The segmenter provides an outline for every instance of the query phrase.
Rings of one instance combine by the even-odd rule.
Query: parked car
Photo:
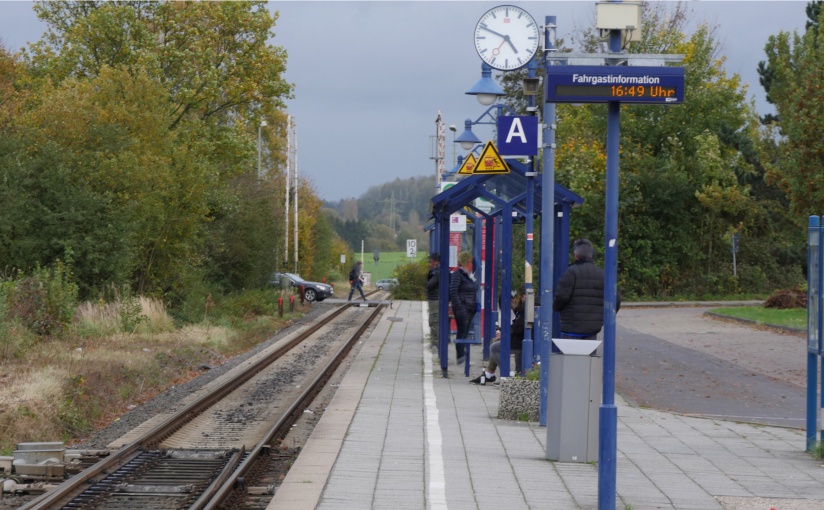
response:
[[[377,281],[375,285],[377,289],[382,290],[389,290],[398,285],[398,280],[395,278],[390,278],[386,279],[381,279]]]
[[[305,280],[296,274],[290,273],[274,273],[270,281],[270,285],[275,286],[282,286],[284,281],[289,281],[290,287],[297,288],[303,287],[303,296],[306,301],[312,302],[316,301],[320,302],[329,297],[333,297],[333,290],[332,286],[324,283],[313,282]]]

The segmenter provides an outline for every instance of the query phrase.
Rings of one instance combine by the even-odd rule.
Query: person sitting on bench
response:
[[[522,364],[521,355],[525,324],[524,315],[525,287],[522,285],[517,292],[511,299],[511,308],[515,316],[511,324],[510,331],[510,343],[511,353],[515,354],[515,367],[518,374],[522,374]],[[490,347],[490,358],[486,369],[479,377],[469,380],[473,384],[485,385],[496,381],[495,371],[500,366],[501,339],[499,334],[493,341]]]

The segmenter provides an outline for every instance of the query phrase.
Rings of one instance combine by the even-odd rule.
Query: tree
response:
[[[25,206],[31,217],[18,225],[17,241],[40,246],[37,250],[28,249],[28,255],[45,265],[69,247],[76,253],[75,275],[83,282],[83,291],[131,279],[141,291],[166,290],[177,287],[188,278],[201,255],[202,225],[208,213],[207,190],[211,179],[196,129],[181,131],[169,136],[167,98],[163,88],[146,74],[104,67],[98,75],[90,79],[68,79],[50,93],[41,92],[43,101],[20,118],[22,146],[16,156],[24,156],[25,165],[10,165],[6,170],[20,181],[13,186],[24,186]],[[41,173],[31,174],[31,170],[39,168]]]
[[[752,184],[762,167],[756,148],[759,144],[757,116],[746,100],[745,89],[737,75],[726,75],[714,27],[702,22],[688,33],[688,12],[685,4],[644,4],[642,40],[625,49],[630,53],[669,53],[685,55],[685,103],[679,106],[637,105],[622,106],[620,152],[620,237],[619,286],[628,295],[716,294],[739,291],[744,281],[751,291],[767,291],[766,287],[781,280],[784,272],[767,258],[789,260],[776,252],[788,248],[785,242],[774,244],[757,231],[767,217],[776,218],[769,235],[776,235],[785,217],[769,215],[781,210],[774,201],[776,190],[762,185],[757,190],[765,195],[754,195]],[[557,105],[556,180],[586,199],[583,206],[574,210],[571,225],[571,237],[589,237],[598,248],[603,239],[606,120],[607,110],[603,104],[578,106]],[[733,232],[743,232],[743,246],[750,248],[739,265],[746,278],[733,279],[728,244]],[[594,29],[574,34],[573,41],[585,52],[606,51]],[[760,239],[759,250],[749,243]],[[507,83],[515,88],[518,80]],[[524,104],[515,104],[517,112]],[[797,276],[796,271],[783,271]]]
[[[776,108],[779,115],[765,120],[774,122],[779,134],[777,159],[766,164],[768,182],[778,184],[787,194],[790,200],[791,209],[803,225],[807,216],[823,214],[823,142],[825,120],[823,116],[823,15],[822,2],[811,2],[807,8],[809,19],[807,31],[802,35],[783,32],[770,37],[765,47],[767,62],[759,62],[760,81],[765,89],[769,100]]]
[[[34,6],[39,18],[48,24],[45,39],[32,45],[30,61],[35,74],[56,83],[73,76],[82,78],[96,76],[104,66],[145,69],[170,92],[170,127],[174,127],[187,117],[205,119],[218,114],[235,113],[246,119],[258,119],[272,115],[276,109],[284,107],[283,99],[289,96],[293,87],[282,79],[287,55],[283,49],[267,44],[277,17],[270,14],[264,2],[209,2],[197,3],[133,1],[127,2],[86,1],[82,2],[39,2]]]
[[[67,245],[75,250],[80,266],[76,272],[88,291],[112,281],[129,279],[138,291],[179,294],[206,274],[228,291],[261,282],[274,267],[275,246],[283,241],[282,186],[272,188],[283,176],[273,171],[263,182],[253,182],[257,123],[264,117],[274,128],[263,131],[267,166],[276,169],[283,160],[284,101],[293,89],[282,77],[287,60],[284,49],[268,44],[277,16],[268,12],[265,2],[91,2],[37,3],[34,9],[49,28],[43,40],[31,45],[20,61],[25,71],[15,82],[28,95],[24,131],[9,140],[1,157],[24,163],[4,169],[18,179],[0,192],[21,202],[18,211],[28,211],[31,218],[14,218],[14,212],[0,213],[0,234],[13,242],[6,260],[30,264],[19,247],[28,244],[44,248],[37,253],[44,265]],[[315,202],[311,190],[302,206],[308,209],[301,239],[311,245]],[[61,193],[72,193],[79,199],[58,216],[52,206],[63,203]],[[52,230],[51,246],[43,246]]]

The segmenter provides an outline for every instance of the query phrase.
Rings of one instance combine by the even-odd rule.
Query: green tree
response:
[[[270,14],[264,2],[91,2],[36,3],[37,15],[48,24],[47,34],[21,57],[27,72],[16,80],[17,89],[29,91],[25,129],[8,140],[0,156],[20,163],[4,170],[19,178],[0,192],[17,199],[30,218],[14,217],[14,213],[0,214],[0,235],[14,241],[4,260],[26,267],[35,252],[44,265],[67,245],[74,248],[79,262],[75,274],[84,281],[82,290],[90,290],[112,280],[129,279],[139,291],[180,293],[206,274],[227,290],[261,282],[274,267],[276,247],[283,243],[283,174],[274,170],[259,184],[248,178],[255,172],[257,123],[265,118],[273,128],[263,131],[266,168],[278,168],[285,159],[283,152],[285,115],[280,112],[293,87],[282,78],[286,63],[286,51],[269,43],[277,15]],[[60,215],[51,213],[55,205],[74,199],[78,199]],[[50,248],[23,255],[27,243]],[[309,193],[307,218],[313,218],[313,193]],[[67,217],[85,234],[66,228]],[[311,230],[314,220],[301,227]],[[312,241],[305,233],[301,242]],[[47,236],[51,229],[61,235]]]
[[[619,286],[628,295],[716,294],[741,291],[746,281],[750,291],[766,291],[768,286],[782,280],[782,269],[767,259],[790,247],[786,242],[778,243],[757,229],[771,222],[770,236],[788,225],[777,199],[776,189],[758,182],[762,166],[756,148],[760,143],[758,118],[746,99],[746,90],[738,75],[726,75],[714,27],[703,22],[688,32],[688,12],[684,3],[670,4],[644,4],[642,40],[625,48],[630,53],[668,53],[685,55],[685,102],[680,106],[622,105],[620,152],[620,235]],[[585,198],[585,204],[573,212],[570,237],[588,237],[598,246],[603,242],[606,117],[606,106],[594,104],[580,107],[557,105],[556,180]],[[732,233],[741,232],[744,246],[749,247],[745,262],[747,278],[733,279],[729,245]],[[605,49],[593,29],[574,34],[573,41],[584,51],[597,52]],[[799,261],[786,256],[775,259]]]
[[[30,241],[51,244],[51,249],[39,253],[60,254],[67,247],[75,249],[78,261],[76,273],[88,289],[125,276],[133,280],[141,291],[168,290],[187,277],[199,258],[203,223],[208,213],[205,197],[211,176],[201,154],[200,138],[194,130],[169,134],[165,91],[159,84],[144,73],[133,73],[106,67],[92,79],[68,79],[50,93],[42,96],[46,100],[25,114],[21,122],[26,134],[25,154],[45,153],[51,167],[41,175],[29,175],[33,185],[28,190],[38,190],[27,205],[36,210],[29,223],[34,227],[24,236]],[[89,199],[71,205],[74,198],[67,190]],[[68,188],[56,186],[59,180],[75,182]],[[55,209],[57,203],[67,203],[65,208]],[[97,246],[88,242],[92,239],[103,242]],[[77,231],[67,228],[67,223],[76,225]]]
[[[169,91],[170,127],[174,127],[188,116],[203,119],[226,113],[242,114],[241,118],[259,118],[272,115],[276,109],[284,107],[283,99],[289,96],[293,87],[282,79],[286,58],[285,49],[267,44],[278,15],[269,14],[265,2],[207,2],[199,3],[130,1],[126,2],[86,1],[82,2],[38,2],[35,6],[38,17],[47,23],[47,31],[43,40],[32,45],[29,54],[34,74],[57,83],[72,76],[81,77],[96,76],[104,66],[147,69]]]
[[[759,62],[760,80],[766,91],[768,100],[776,107],[778,117],[770,117],[765,120],[776,123],[779,135],[777,158],[766,162],[768,182],[777,184],[788,194],[792,211],[803,225],[807,215],[821,215],[823,211],[823,137],[825,137],[823,111],[823,15],[822,2],[811,2],[807,8],[809,20],[807,29],[803,35],[782,32],[770,37],[765,47],[767,62]]]

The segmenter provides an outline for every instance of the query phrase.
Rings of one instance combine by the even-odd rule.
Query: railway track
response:
[[[265,508],[301,447],[283,446],[282,441],[299,420],[312,411],[310,407],[320,391],[331,391],[327,383],[384,307],[379,302],[367,307],[361,303],[341,306],[327,313],[316,322],[287,336],[181,402],[177,408],[148,421],[110,445],[111,454],[53,489],[19,508],[24,510],[70,508],[212,509],[225,508]]]

